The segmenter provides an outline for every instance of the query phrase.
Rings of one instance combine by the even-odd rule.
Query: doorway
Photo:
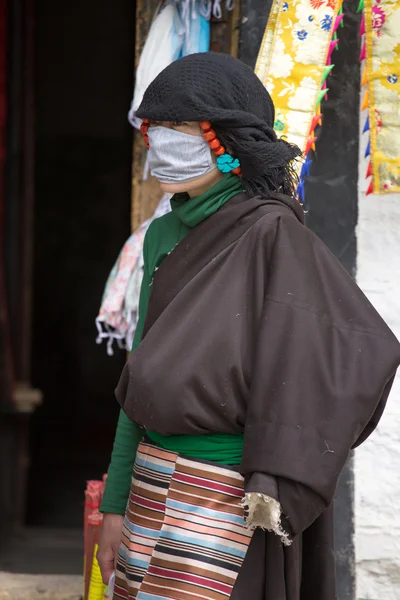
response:
[[[31,420],[30,440],[31,458],[28,492],[27,525],[44,528],[81,528],[83,516],[83,496],[86,480],[100,478],[107,469],[118,412],[113,392],[125,358],[124,353],[117,350],[113,357],[107,356],[105,345],[97,347],[95,321],[108,273],[130,231],[130,211],[132,134],[127,118],[133,87],[134,38],[135,34],[135,2],[125,0],[115,3],[87,0],[82,3],[55,3],[50,0],[37,0],[35,20],[36,104],[35,142],[36,167],[35,181],[33,326],[32,331],[32,384],[43,392],[43,403]]]

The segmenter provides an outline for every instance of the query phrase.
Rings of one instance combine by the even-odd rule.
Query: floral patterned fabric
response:
[[[365,0],[366,67],[368,87],[369,110],[370,149],[373,183],[371,191],[378,194],[400,192],[400,38],[400,0]]]
[[[314,115],[321,98],[321,86],[323,82],[336,17],[341,4],[341,0],[275,0],[273,4],[256,66],[256,72],[273,98],[276,110],[275,129],[278,135],[286,137],[289,141],[298,145],[304,153],[306,150]]]

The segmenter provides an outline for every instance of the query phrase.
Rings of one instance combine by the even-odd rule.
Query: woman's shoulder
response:
[[[298,252],[302,253],[307,252],[321,252],[325,250],[325,246],[315,233],[310,230],[305,224],[300,211],[294,211],[286,205],[280,202],[271,202],[269,201],[259,208],[258,213],[259,217],[247,231],[246,236],[250,243],[254,243],[264,253],[265,251],[270,259],[273,253],[280,252],[283,248],[288,246],[296,248]]]
[[[259,217],[254,224],[252,229],[258,233],[262,232],[270,237],[271,231],[283,227],[302,231],[307,229],[304,224],[304,215],[302,207],[294,207],[279,200],[273,199],[267,199],[258,209],[259,213]]]

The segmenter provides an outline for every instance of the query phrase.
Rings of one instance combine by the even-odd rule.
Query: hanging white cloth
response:
[[[178,8],[176,4],[172,3],[167,5],[157,12],[151,26],[140,58],[135,77],[135,86],[133,98],[128,116],[130,123],[136,128],[140,128],[141,120],[136,118],[135,113],[140,104],[143,97],[144,93],[148,86],[159,73],[171,63],[182,55],[182,49],[184,41],[184,33]]]
[[[136,128],[140,128],[141,120],[134,115],[142,100],[144,93],[148,86],[162,70],[175,60],[189,54],[209,51],[210,45],[210,31],[209,18],[204,15],[209,11],[207,7],[202,6],[203,0],[183,0],[179,1],[170,1],[157,10],[142,52],[136,72],[134,93],[128,117],[129,122]]]

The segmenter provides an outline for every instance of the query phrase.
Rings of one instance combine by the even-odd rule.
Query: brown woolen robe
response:
[[[257,528],[230,600],[336,600],[332,502],[339,477],[352,448],[364,441],[376,426],[383,411],[400,359],[400,344],[355,283],[321,241],[303,225],[302,209],[293,200],[277,194],[269,199],[238,194],[217,213],[192,230],[162,263],[154,278],[143,339],[125,367],[115,394],[127,416],[148,430],[166,434],[244,433],[244,448],[240,471],[245,478],[246,492],[261,492],[280,501],[284,517],[283,525],[293,539],[291,547],[285,547],[277,536]]]

